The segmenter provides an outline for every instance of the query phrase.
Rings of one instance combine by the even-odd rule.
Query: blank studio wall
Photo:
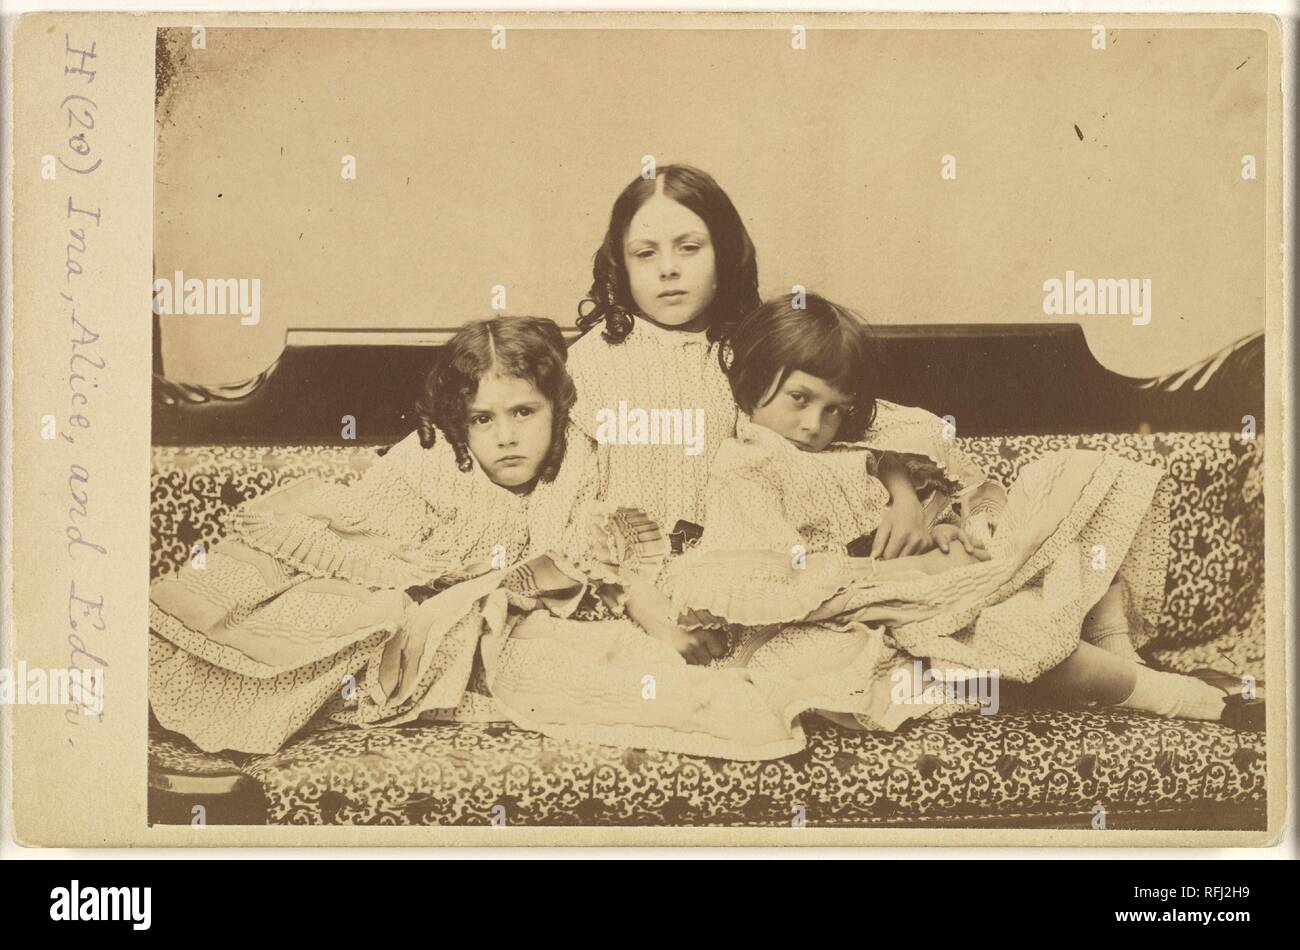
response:
[[[1100,363],[1117,372],[1145,376],[1176,370],[1264,326],[1265,33],[1251,30],[1112,30],[1099,50],[1089,30],[809,30],[802,50],[784,30],[508,30],[505,49],[494,49],[488,30],[207,29],[199,49],[189,28],[160,31],[156,136],[155,275],[261,279],[260,321],[251,327],[232,317],[168,316],[161,318],[163,369],[177,381],[216,384],[245,380],[273,363],[289,327],[445,328],[492,313],[493,287],[506,288],[506,312],[541,314],[571,325],[614,197],[641,169],[642,156],[696,164],[713,174],[736,202],[756,242],[764,296],[802,285],[859,308],[878,323],[1078,321]],[[1071,271],[1080,277],[1151,280],[1151,322],[1138,327],[1126,316],[1044,315],[1043,282]],[[1258,179],[1242,178],[1243,155],[1259,155]]]

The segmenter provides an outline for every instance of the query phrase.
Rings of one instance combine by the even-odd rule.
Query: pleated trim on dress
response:
[[[369,533],[362,541],[342,538],[316,517],[298,513],[248,510],[245,506],[231,515],[230,530],[250,547],[281,560],[314,577],[341,579],[373,588],[402,588],[425,584],[461,566],[444,559],[429,558],[414,550],[401,548],[391,540]]]
[[[925,410],[878,399],[876,403],[876,416],[871,427],[857,443],[835,443],[833,447],[865,448],[877,452],[892,452],[903,462],[919,496],[934,488],[950,493],[955,498],[969,494],[982,484],[988,476],[957,446],[955,432],[944,420]]]

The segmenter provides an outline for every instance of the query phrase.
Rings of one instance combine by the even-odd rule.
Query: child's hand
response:
[[[728,647],[726,632],[718,626],[686,630],[677,621],[682,620],[693,623],[712,622],[717,619],[703,612],[693,613],[685,617],[678,617],[667,597],[641,576],[625,568],[621,568],[619,573],[627,593],[626,614],[650,636],[667,644],[692,664],[705,665],[713,658],[725,655]]]
[[[991,542],[993,533],[996,526],[996,512],[988,511],[981,511],[972,514],[963,520],[962,526],[969,537],[981,545],[986,547]]]
[[[932,540],[939,550],[945,554],[949,553],[951,546],[954,542],[960,545],[965,551],[981,560],[988,560],[991,556],[982,542],[973,537],[960,527],[949,524],[940,524],[935,526],[931,533]]]
[[[647,634],[667,644],[682,656],[690,665],[707,665],[711,659],[723,656],[727,651],[727,636],[724,629],[703,628],[688,631],[677,625],[668,621],[662,621],[643,626]]]
[[[876,531],[871,552],[873,558],[892,559],[901,556],[925,553],[933,546],[930,533],[926,528],[924,508],[913,496],[909,498],[899,495],[886,511]]]

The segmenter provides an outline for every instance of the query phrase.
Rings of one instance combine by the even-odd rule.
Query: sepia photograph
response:
[[[801,30],[462,30],[158,29],[156,55],[148,821],[170,823],[1230,829],[1264,829],[1264,190],[1264,32],[1248,30]]]
[[[155,56],[148,702],[148,821],[151,825],[552,826],[1263,831],[1266,827],[1266,576],[1264,496],[1265,422],[1267,31],[1247,28],[838,28],[833,22],[755,29],[736,28],[450,28],[158,27]]]
[[[169,848],[168,857],[427,857],[698,856],[707,848],[745,860],[986,856],[989,846],[1074,858],[1276,854],[1291,818],[1288,656],[1290,353],[1286,314],[1288,21],[1266,14],[1019,14],[767,12],[331,12],[302,2],[285,15],[183,11],[5,15],[11,113],[4,355],[7,384],[0,705],[0,858],[17,849]],[[1135,863],[1089,884],[1081,920],[1250,920],[1251,874],[1156,874]],[[132,918],[139,929],[175,927],[193,879],[58,870],[10,896],[56,921]],[[1039,892],[1068,886],[1026,865],[1022,903],[1056,913]],[[288,874],[247,899],[293,905]]]

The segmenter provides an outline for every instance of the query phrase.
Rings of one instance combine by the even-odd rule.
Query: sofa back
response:
[[[878,395],[893,402],[925,408],[940,417],[952,416],[962,436],[1160,432],[1243,431],[1243,417],[1251,416],[1257,431],[1263,431],[1263,334],[1252,335],[1180,372],[1151,380],[1113,374],[1095,361],[1078,324],[883,325],[872,329],[880,350]],[[187,385],[167,380],[160,353],[156,353],[152,440],[158,445],[383,445],[393,443],[415,427],[414,400],[449,332],[290,330],[280,358],[257,377],[220,386]]]

